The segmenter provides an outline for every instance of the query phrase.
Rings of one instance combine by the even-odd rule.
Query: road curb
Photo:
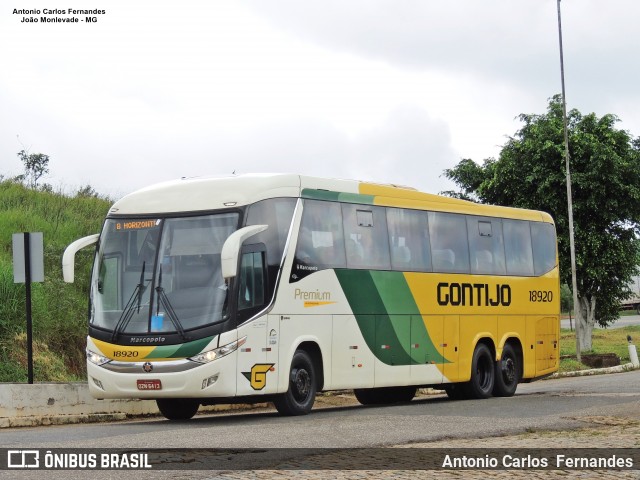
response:
[[[569,372],[556,373],[547,378],[559,378],[574,377],[595,375],[615,373],[621,373],[635,370],[639,368],[634,366],[633,363],[627,363],[627,364],[604,368],[593,369],[573,371]]]
[[[155,401],[132,399],[95,400],[90,394],[87,382],[72,382],[68,383],[38,383],[32,384],[0,383],[0,429],[5,428],[53,425],[117,421],[133,417],[155,416],[159,414]],[[201,407],[200,412],[205,413],[262,407],[267,404],[262,403],[254,405],[216,405]]]
[[[32,416],[25,416],[9,418],[9,417],[0,418],[0,428],[28,427],[58,425],[88,423],[95,423],[126,420],[128,414],[122,413],[110,413],[108,414],[91,414],[69,415]]]

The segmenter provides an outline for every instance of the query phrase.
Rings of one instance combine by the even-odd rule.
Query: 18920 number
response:
[[[116,357],[138,357],[139,352],[135,351],[119,351],[117,350],[113,352],[113,356]]]
[[[553,298],[553,291],[529,290],[530,298],[530,302],[552,302]]]

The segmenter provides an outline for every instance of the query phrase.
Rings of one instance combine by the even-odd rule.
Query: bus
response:
[[[518,384],[550,375],[558,369],[560,305],[558,261],[554,222],[548,213],[480,204],[416,191],[407,187],[288,174],[261,174],[226,177],[181,179],[141,189],[118,200],[108,212],[101,233],[80,239],[68,246],[63,257],[64,279],[73,282],[75,252],[97,242],[91,277],[86,351],[88,383],[93,398],[131,398],[155,400],[161,413],[170,420],[190,419],[203,404],[273,402],[280,415],[307,415],[320,391],[351,389],[361,404],[387,404],[411,401],[420,387],[443,389],[452,400],[513,396]]]

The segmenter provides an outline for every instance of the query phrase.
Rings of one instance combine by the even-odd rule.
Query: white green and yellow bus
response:
[[[555,230],[551,216],[542,212],[485,205],[424,193],[405,187],[286,174],[184,179],[152,186],[125,196],[111,207],[100,234],[77,240],[66,249],[63,261],[64,280],[72,281],[75,251],[97,242],[91,282],[87,351],[88,384],[93,397],[153,399],[168,419],[190,419],[202,404],[272,401],[281,414],[298,415],[310,412],[317,392],[351,388],[363,405],[411,401],[419,387],[440,388],[452,399],[514,395],[518,383],[544,377],[557,370],[559,355],[559,279]]]

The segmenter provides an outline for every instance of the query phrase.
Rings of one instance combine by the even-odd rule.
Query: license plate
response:
[[[138,390],[161,390],[162,388],[161,381],[158,379],[146,379],[142,380],[137,380],[137,386]]]

